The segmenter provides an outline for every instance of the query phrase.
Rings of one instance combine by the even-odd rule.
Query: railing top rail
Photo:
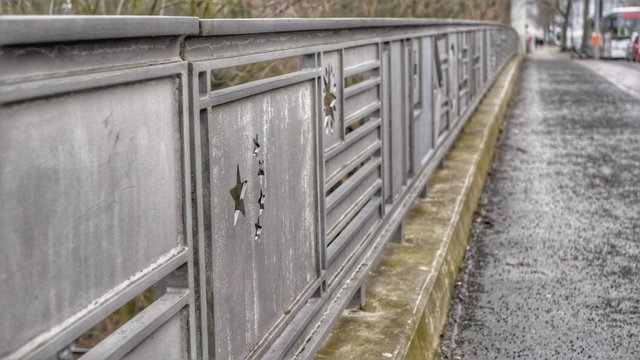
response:
[[[254,19],[200,19],[200,35],[209,36],[285,32],[327,30],[350,29],[384,27],[445,26],[495,26],[511,28],[503,23],[471,20],[443,19],[392,18],[283,18],[275,19],[258,18]]]
[[[181,35],[197,35],[199,30],[198,17],[146,16],[35,16],[0,16],[0,46],[23,44],[107,39]]]
[[[442,19],[390,18],[289,18],[269,19],[265,18],[245,19],[199,19],[195,17],[169,16],[53,16],[33,15],[31,16],[0,16],[0,46],[25,44],[123,38],[182,35],[218,36],[269,33],[371,28],[398,27],[453,26],[491,26],[510,27],[502,23],[471,20]]]

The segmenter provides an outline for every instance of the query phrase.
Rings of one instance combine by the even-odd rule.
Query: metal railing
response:
[[[153,287],[156,301],[84,355],[87,359],[118,358],[186,358],[195,359],[260,358],[271,359],[312,357],[345,307],[362,301],[362,283],[387,241],[398,239],[403,218],[503,65],[517,50],[517,34],[501,24],[466,21],[394,19],[313,19],[199,20],[194,18],[130,17],[0,17],[0,240],[0,358],[54,358],[78,337],[144,290]]]

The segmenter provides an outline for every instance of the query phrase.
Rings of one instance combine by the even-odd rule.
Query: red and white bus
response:
[[[601,58],[622,59],[626,57],[627,46],[632,34],[640,31],[640,7],[626,7],[624,8],[615,8],[604,14],[602,24],[602,37]]]

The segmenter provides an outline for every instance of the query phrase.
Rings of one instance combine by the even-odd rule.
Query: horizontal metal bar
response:
[[[201,100],[201,107],[216,106],[243,98],[305,81],[313,79],[321,75],[320,69],[306,69],[295,72],[265,79],[258,80],[235,86],[211,92],[210,97]]]
[[[322,42],[322,37],[307,45],[280,49],[274,47],[263,50],[256,50],[250,47],[231,53],[212,53],[207,38],[199,37],[187,37],[185,44],[184,59],[197,64],[221,63],[225,66],[236,66],[231,63],[236,59],[245,61],[244,57],[254,57],[263,61],[290,56],[304,55],[343,49],[364,45],[378,44],[382,42],[387,42],[407,40],[407,33],[400,28],[394,28],[395,31],[384,31],[369,37],[356,36],[346,39],[342,42]],[[410,38],[434,37],[452,32],[453,27],[421,27],[413,29]],[[275,35],[271,34],[259,34],[251,35],[238,35],[238,39],[232,36],[213,38],[208,38],[212,41],[224,38],[226,42],[238,41],[246,41],[251,38],[256,38],[268,42],[272,42]],[[467,30],[478,30],[485,27],[478,25],[469,25]],[[290,36],[303,34],[300,32],[282,34],[282,36]]]
[[[381,118],[372,118],[366,123],[352,132],[347,135],[345,141],[341,144],[326,151],[324,155],[325,161],[327,161],[348,148],[349,146],[372,131],[380,127],[381,123]]]
[[[182,308],[187,305],[188,293],[188,289],[168,289],[170,290],[121,327],[82,356],[83,359],[90,360],[121,359],[134,348],[148,337],[162,325],[177,313]]]
[[[199,30],[198,17],[144,16],[11,16],[0,16],[0,45],[8,45],[59,42],[106,39],[193,35],[197,34]]]
[[[504,24],[496,22],[448,19],[420,19],[398,18],[309,18],[305,19],[295,18],[282,18],[280,19],[211,19],[201,20],[200,27],[200,35],[207,36],[213,36],[247,34],[290,32],[321,30],[356,29],[382,27],[398,27],[455,26],[470,25],[498,27],[508,27]]]
[[[330,211],[352,191],[356,186],[362,182],[364,178],[368,176],[377,168],[381,165],[381,158],[376,158],[366,163],[364,167],[358,170],[355,174],[348,178],[348,180],[332,193],[328,195],[325,204],[327,212]]]
[[[186,75],[187,66],[186,62],[174,62],[170,63],[134,68],[120,69],[86,74],[70,75],[64,77],[18,83],[0,86],[0,104],[28,100],[72,92],[98,88],[114,85],[138,82],[144,80],[150,80],[175,75]]]
[[[323,302],[320,298],[310,298],[300,311],[298,316],[295,321],[290,324],[278,338],[264,355],[264,359],[282,359],[285,357],[285,353],[290,350],[293,345],[296,341],[298,336],[311,320],[313,315],[320,309]]]
[[[362,152],[348,162],[338,171],[328,177],[325,182],[325,188],[331,188],[355,167],[360,164],[380,149],[382,145],[382,141],[377,141],[368,147]]]
[[[372,198],[375,193],[381,189],[382,185],[382,181],[378,179],[361,197],[336,223],[327,233],[326,237],[328,243],[331,243],[337,235],[341,233],[343,230],[352,220],[360,211],[365,204]]]
[[[349,242],[353,236],[364,224],[367,218],[369,218],[382,203],[382,197],[375,197],[367,204],[332,243],[327,247],[327,262],[331,263],[335,258],[344,248]],[[380,187],[382,186],[382,182],[378,181],[375,186]]]
[[[305,48],[297,48],[293,49],[275,51],[242,55],[230,57],[216,58],[209,60],[205,60],[194,62],[194,68],[196,68],[200,71],[206,71],[246,65],[268,61],[275,61],[298,56],[313,55],[315,52]]]
[[[356,84],[345,88],[344,96],[346,100],[347,99],[370,89],[379,85],[380,83],[380,77],[368,79]]]
[[[344,121],[344,127],[348,127],[352,125],[361,119],[373,113],[381,108],[381,101],[377,101],[364,107],[360,109],[354,113],[346,117]]]
[[[345,78],[351,76],[364,72],[379,68],[380,64],[381,63],[377,60],[372,60],[374,61],[371,61],[360,64],[350,67],[344,69],[344,75],[343,75]]]

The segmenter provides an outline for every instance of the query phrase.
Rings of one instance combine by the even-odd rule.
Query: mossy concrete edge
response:
[[[405,236],[402,243],[391,243],[387,245],[378,263],[367,277],[365,284],[367,302],[363,308],[346,310],[317,354],[315,359],[433,359],[440,342],[440,336],[446,321],[456,276],[464,255],[475,210],[485,182],[502,122],[518,77],[523,59],[519,55],[505,67],[458,137],[455,145],[446,156],[444,168],[435,172],[429,180],[429,190],[427,199],[417,200],[404,221]]]

